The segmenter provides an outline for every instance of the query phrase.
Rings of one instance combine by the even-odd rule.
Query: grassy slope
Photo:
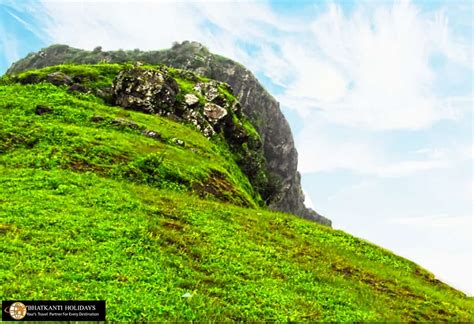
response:
[[[28,85],[7,84],[0,87],[0,228],[1,244],[0,298],[5,299],[106,299],[109,320],[169,319],[390,320],[473,320],[473,302],[462,294],[435,280],[433,276],[413,263],[351,236],[293,216],[254,208],[257,204],[247,181],[233,161],[224,145],[210,141],[191,129],[162,118],[106,106],[92,95],[68,94],[65,89],[46,84]],[[115,118],[123,118],[161,134],[163,140],[148,138],[135,129],[114,125]],[[212,195],[206,196],[196,188],[195,184],[218,183]],[[38,116],[34,112],[37,104],[48,104],[55,110],[50,114]],[[187,144],[183,147],[173,143],[173,138],[184,140]],[[106,117],[102,122],[91,122],[91,116]],[[191,299],[181,297],[186,292],[192,293]]]

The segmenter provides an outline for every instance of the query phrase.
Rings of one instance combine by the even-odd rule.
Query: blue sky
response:
[[[473,290],[472,225],[472,195],[473,19],[473,5],[471,1],[209,1],[38,1],[0,0],[0,72],[4,72],[13,61],[52,43],[63,43],[88,50],[100,45],[105,49],[158,49],[170,47],[173,41],[194,40],[201,42],[217,53],[228,56],[246,65],[278,100],[291,125],[299,154],[299,168],[308,204],[334,221],[334,226],[383,246],[424,266],[441,279],[471,294]]]

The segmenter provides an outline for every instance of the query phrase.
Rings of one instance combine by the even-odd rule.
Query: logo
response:
[[[1,307],[2,321],[75,321],[106,321],[106,303],[104,300],[80,301],[75,300],[65,301],[60,301],[42,300],[38,301],[26,300],[4,300]]]
[[[23,303],[19,302],[16,302],[12,304],[6,312],[9,313],[12,318],[16,320],[20,320],[24,318],[25,317],[27,313],[27,309],[25,305]]]

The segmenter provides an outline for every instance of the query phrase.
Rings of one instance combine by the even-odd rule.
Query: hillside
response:
[[[371,321],[474,321],[474,302],[462,293],[435,279],[433,275],[409,261],[341,231],[289,214],[272,211],[267,207],[267,199],[274,191],[271,175],[265,167],[261,134],[240,110],[232,90],[226,85],[189,72],[165,66],[118,64],[63,65],[5,76],[0,80],[0,225],[2,266],[0,287],[1,299],[103,299],[107,301],[107,320],[188,320]],[[214,89],[212,97],[204,89]]]
[[[275,194],[268,197],[267,202],[271,209],[290,213],[322,223],[330,225],[331,221],[305,206],[300,176],[297,170],[298,157],[291,130],[288,123],[280,109],[279,104],[263,87],[252,73],[240,64],[227,58],[212,53],[201,43],[185,41],[181,43],[176,43],[169,49],[154,51],[129,50],[103,51],[100,46],[91,51],[73,48],[66,45],[53,45],[33,53],[13,64],[7,72],[8,74],[19,73],[31,69],[36,69],[61,64],[83,64],[141,62],[154,65],[161,64],[193,72],[200,76],[224,82],[231,86],[242,107],[242,112],[254,126],[260,135],[263,146],[263,151],[266,161],[265,169],[277,185]]]

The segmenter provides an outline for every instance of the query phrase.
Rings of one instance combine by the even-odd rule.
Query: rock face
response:
[[[114,80],[112,88],[112,103],[125,108],[144,112],[150,114],[158,114],[162,116],[170,116],[177,120],[181,120],[192,124],[208,138],[221,131],[224,127],[229,128],[234,122],[227,110],[234,106],[218,91],[219,84],[214,81],[197,83],[192,90],[196,93],[188,93],[183,96],[183,100],[177,100],[182,91],[176,81],[166,69],[148,69],[136,67],[122,70]],[[228,134],[227,140],[235,143],[235,134]],[[200,105],[199,96],[203,97],[204,104]],[[223,107],[219,106],[216,102],[220,103]],[[236,112],[241,115],[240,111]]]
[[[206,103],[204,107],[204,115],[207,117],[211,124],[215,124],[220,123],[218,122],[227,115],[227,111],[223,108],[215,104],[211,103]]]
[[[130,69],[123,71],[117,76],[113,85],[113,94],[115,104],[129,109],[139,110],[148,113],[158,113],[163,116],[168,112],[172,112],[176,102],[176,97],[180,90],[178,85],[175,80],[164,73],[156,70]]]
[[[295,214],[331,226],[331,221],[304,205],[304,195],[301,188],[300,175],[297,170],[297,153],[289,125],[281,111],[278,103],[262,86],[251,72],[241,65],[231,60],[211,53],[200,43],[186,41],[180,44],[175,43],[170,50],[149,52],[133,51],[88,52],[72,48],[65,45],[54,45],[41,51],[41,55],[36,53],[29,54],[26,58],[12,65],[6,73],[16,73],[27,69],[43,67],[67,62],[82,63],[118,62],[137,61],[153,64],[163,64],[182,69],[192,71],[199,75],[224,82],[230,85],[239,101],[231,108],[241,111],[252,123],[260,134],[268,170],[280,183],[278,195],[273,195],[271,200],[266,203],[273,209]],[[126,87],[118,83],[113,91],[120,89],[121,96],[115,95],[115,100],[121,105],[132,105],[146,111],[155,99],[170,96],[170,101],[159,108],[165,111],[168,105],[173,105],[171,96],[176,90],[176,86],[158,74],[151,73],[143,76],[126,76],[132,78],[141,78],[147,84],[152,83],[158,85],[154,88],[146,90],[137,82],[128,82]],[[227,108],[222,106],[221,97],[212,82],[208,83],[197,83],[194,90],[210,102],[204,110],[204,117],[187,109],[183,117],[194,121],[197,126],[202,127],[200,118],[205,118],[209,124],[213,124],[211,128],[207,127],[203,133],[211,137],[216,128],[226,124],[220,121],[226,119]],[[197,104],[195,97],[188,96],[183,102],[190,107]],[[232,131],[238,134],[240,130],[232,124],[229,130],[225,129],[226,133]]]

